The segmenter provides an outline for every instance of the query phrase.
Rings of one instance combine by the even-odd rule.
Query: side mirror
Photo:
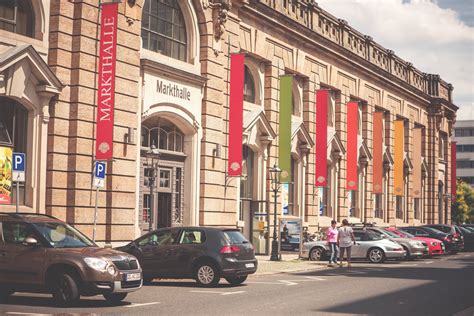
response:
[[[36,239],[32,237],[28,237],[23,241],[23,245],[28,246],[34,246],[38,245],[38,243],[37,239]]]

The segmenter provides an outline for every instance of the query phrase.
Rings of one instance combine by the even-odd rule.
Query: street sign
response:
[[[106,162],[98,161],[95,162],[94,171],[94,185],[96,188],[100,188],[104,187],[105,181]]]
[[[13,155],[12,180],[16,182],[25,182],[25,167],[26,155],[23,153],[13,153]]]

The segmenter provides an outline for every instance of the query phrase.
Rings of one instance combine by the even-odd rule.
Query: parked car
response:
[[[470,250],[474,249],[474,227],[471,231],[469,228],[470,227],[464,227],[460,226],[457,228],[459,228],[463,236],[464,240],[464,245],[465,249],[469,249]]]
[[[159,229],[146,234],[125,246],[117,248],[137,257],[142,267],[145,282],[150,282],[156,278],[176,278],[180,279],[193,278],[202,286],[215,286],[223,276],[229,283],[236,285],[243,283],[249,274],[255,273],[257,269],[257,262],[252,244],[236,229],[222,229],[207,227],[175,227]]]
[[[354,229],[354,233],[356,241],[356,244],[352,246],[352,258],[357,259],[367,259],[373,263],[381,263],[388,259],[402,259],[405,255],[405,251],[401,245],[390,240],[382,237],[376,233],[361,229]],[[308,242],[303,245],[303,249],[301,255],[302,258],[318,261],[326,259],[331,254],[328,246],[327,241],[314,241],[312,242]]]
[[[424,226],[433,228],[453,236],[453,239],[456,243],[457,251],[462,251],[464,248],[464,237],[461,231],[458,226],[454,225],[440,224],[432,224],[430,225],[424,225]]]
[[[420,236],[415,236],[407,232],[402,231],[392,227],[388,227],[390,228],[385,228],[388,230],[400,236],[400,237],[416,239],[425,242],[428,246],[428,254],[429,256],[440,255],[444,254],[445,250],[445,248],[444,243],[440,240],[432,238]]]
[[[402,237],[386,229],[379,227],[371,226],[373,227],[366,227],[365,229],[379,234],[385,238],[387,238],[392,241],[400,244],[404,249],[406,253],[405,257],[406,259],[415,258],[420,258],[424,256],[428,255],[428,246],[426,242]]]
[[[117,303],[126,297],[127,293],[140,289],[142,285],[142,272],[137,260],[134,256],[116,250],[100,248],[78,230],[56,218],[48,215],[24,213],[0,213],[0,300],[4,300],[15,292],[35,292],[52,293],[54,300],[58,305],[67,306],[75,304],[83,296],[92,296],[101,294],[110,302]]]
[[[446,252],[453,254],[459,252],[455,241],[452,235],[447,234],[441,231],[429,227],[421,226],[412,226],[408,227],[402,227],[398,229],[409,233],[417,237],[425,237],[437,239],[442,241],[445,247]]]

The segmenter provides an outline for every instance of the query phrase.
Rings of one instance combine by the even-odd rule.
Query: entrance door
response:
[[[172,194],[170,193],[160,193],[162,192],[158,193],[158,207],[157,224],[158,228],[166,227],[170,227],[171,225],[172,198],[171,200]]]

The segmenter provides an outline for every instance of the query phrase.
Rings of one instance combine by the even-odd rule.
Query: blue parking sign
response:
[[[99,179],[103,179],[105,178],[105,174],[106,164],[105,162],[98,161],[97,160],[95,164],[94,177]]]
[[[23,153],[13,153],[13,171],[21,172],[25,172],[25,154]]]

